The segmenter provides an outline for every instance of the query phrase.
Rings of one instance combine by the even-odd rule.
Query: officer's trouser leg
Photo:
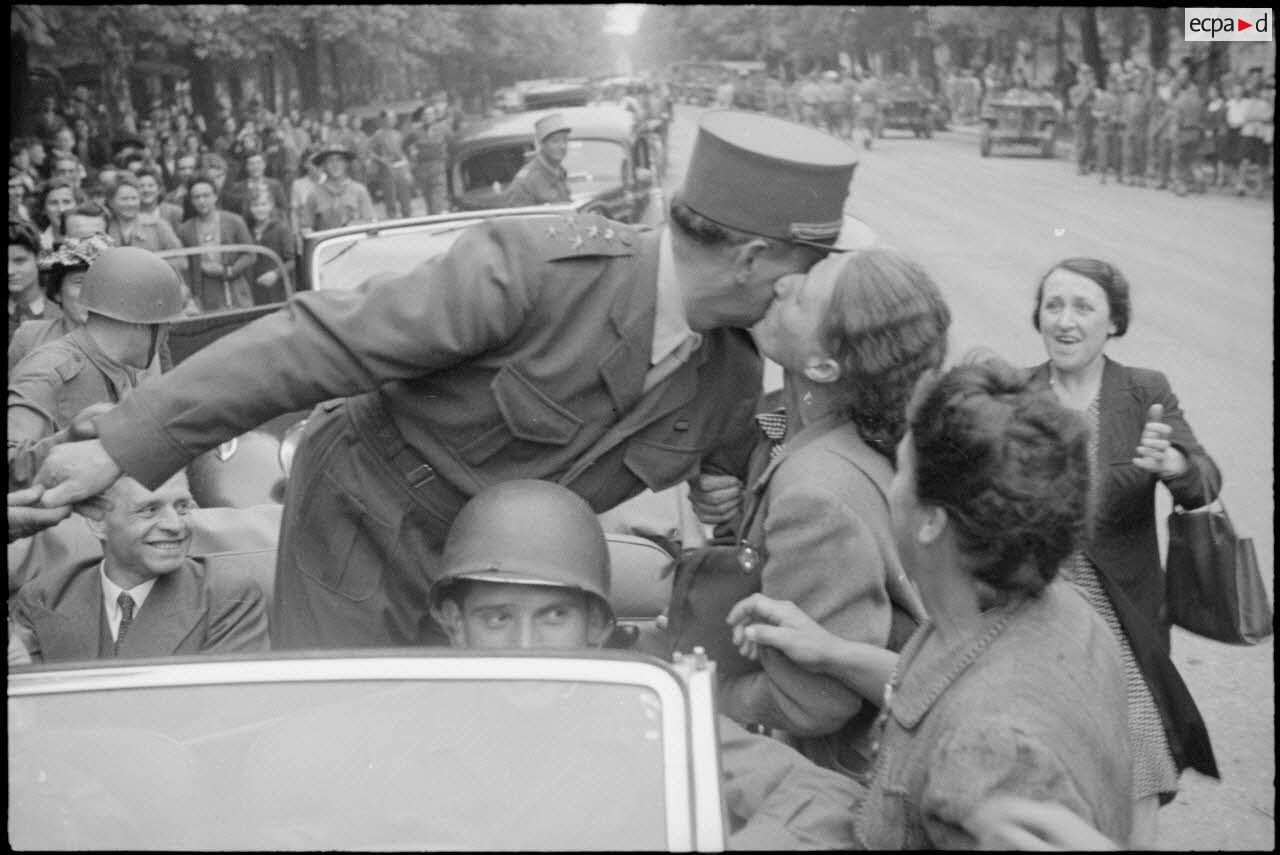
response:
[[[352,411],[363,398],[325,403],[313,411],[290,474],[281,533],[270,628],[273,649],[397,646],[444,642],[444,636],[428,616],[426,594],[431,581],[438,575],[439,558],[448,526],[464,499],[449,488],[433,491],[430,470],[418,473],[429,480],[414,487],[401,470],[402,455],[390,455],[379,445],[368,425],[358,423]]]

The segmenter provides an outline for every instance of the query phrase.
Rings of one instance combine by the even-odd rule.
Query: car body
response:
[[[916,137],[930,138],[936,125],[934,100],[923,85],[915,80],[894,78],[886,83],[880,105],[880,122],[877,135],[882,137],[885,129],[910,130]]]
[[[511,181],[535,153],[534,127],[539,118],[559,112],[571,127],[569,150],[563,165],[568,174],[568,182],[575,206],[624,222],[654,223],[661,215],[660,203],[654,211],[654,190],[660,190],[655,180],[649,141],[632,113],[613,104],[521,112],[488,119],[471,126],[451,143],[448,172],[450,201],[455,211],[473,211],[506,207],[505,198]]]
[[[1053,96],[1022,90],[1005,92],[1001,97],[985,104],[980,117],[983,123],[979,141],[979,152],[982,157],[990,156],[995,144],[1039,146],[1041,157],[1054,158],[1057,127],[1061,119],[1061,111]]]
[[[725,843],[712,663],[693,655],[668,664],[637,654],[601,651],[568,654],[393,650],[115,661],[11,668],[8,679],[9,840],[14,849],[123,850],[639,850],[719,851]]]

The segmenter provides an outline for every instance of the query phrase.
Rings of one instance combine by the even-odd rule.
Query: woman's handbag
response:
[[[1170,621],[1195,634],[1226,643],[1252,646],[1273,633],[1273,614],[1259,570],[1253,540],[1237,536],[1224,506],[1216,502],[1202,508],[1187,511],[1177,507],[1168,518],[1169,541],[1166,568],[1166,603]]]

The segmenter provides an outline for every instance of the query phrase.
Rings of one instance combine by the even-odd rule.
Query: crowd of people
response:
[[[346,112],[326,110],[307,115],[295,109],[276,116],[255,101],[237,115],[208,119],[175,102],[156,102],[148,114],[135,120],[136,133],[109,128],[86,89],[79,86],[63,105],[45,97],[31,123],[32,136],[10,140],[9,222],[30,224],[39,232],[41,253],[52,253],[70,235],[68,214],[104,220],[102,231],[119,244],[153,251],[250,243],[271,249],[283,263],[279,268],[266,256],[232,251],[192,255],[176,263],[188,292],[188,312],[273,303],[291,290],[301,236],[312,230],[378,220],[378,202],[389,217],[408,216],[413,198],[421,195],[430,214],[448,210],[445,175],[448,142],[462,120],[445,92],[437,92],[409,117],[384,111],[379,128],[370,135]],[[23,310],[17,310],[10,295],[10,337]]]
[[[1172,190],[1179,195],[1212,190],[1262,196],[1272,181],[1275,93],[1274,73],[1264,76],[1262,67],[1252,67],[1243,75],[1229,73],[1203,87],[1193,79],[1190,64],[1151,69],[1130,60],[1109,65],[1105,81],[1099,81],[1091,67],[1083,66],[1069,96],[1079,174],[1096,173],[1101,184],[1110,176],[1123,185]]]
[[[444,644],[480,648],[590,649],[611,639],[607,554],[600,558],[598,514],[642,492],[687,483],[699,518],[734,542],[730,558],[756,591],[710,617],[704,631],[729,637],[744,661],[723,671],[719,697],[727,743],[767,745],[746,767],[775,770],[759,811],[736,817],[729,844],[927,849],[1026,842],[1065,846],[1154,844],[1157,807],[1174,797],[1183,768],[1218,775],[1204,722],[1170,660],[1154,509],[1160,483],[1184,509],[1212,502],[1223,481],[1161,372],[1119,365],[1105,351],[1133,322],[1130,284],[1116,265],[1094,258],[1062,259],[1025,292],[1047,361],[1020,370],[990,357],[943,370],[952,315],[941,290],[920,264],[892,249],[851,244],[843,212],[857,154],[847,142],[813,127],[851,115],[821,111],[823,82],[762,111],[706,113],[665,227],[653,231],[584,215],[501,218],[467,228],[441,257],[361,292],[300,292],[284,310],[221,338],[159,378],[149,374],[163,330],[189,292],[198,302],[249,301],[268,283],[238,260],[192,261],[186,282],[151,249],[266,240],[275,212],[295,231],[370,215],[368,191],[347,173],[361,158],[332,137],[321,139],[304,201],[287,182],[283,118],[265,140],[227,120],[202,173],[189,153],[177,228],[125,161],[99,204],[71,199],[51,237],[63,307],[78,304],[88,321],[9,366],[10,535],[26,542],[23,560],[10,566],[10,662],[194,652]],[[197,540],[215,540],[182,472],[197,457],[272,417],[314,406],[288,475],[269,615],[255,579],[213,575],[191,559]],[[46,226],[16,218],[11,189],[10,314],[52,310],[31,292]],[[158,600],[191,602],[199,627],[178,650],[145,650],[138,634]],[[372,150],[394,184],[412,178],[391,116]],[[784,368],[782,393],[761,401],[761,353]],[[75,505],[93,533],[77,555],[62,524]],[[30,370],[59,346],[80,370]],[[126,278],[155,292],[146,302],[114,286]],[[724,755],[728,793],[740,767]],[[250,219],[216,206],[230,197]],[[523,521],[502,537],[504,514]],[[663,626],[643,643],[665,645]]]

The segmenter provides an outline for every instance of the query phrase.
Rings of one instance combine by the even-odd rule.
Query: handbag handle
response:
[[[1212,506],[1216,503],[1218,507],[1218,511],[1227,523],[1227,531],[1234,534],[1235,529],[1225,505],[1219,494],[1198,508],[1188,509],[1184,508],[1175,501],[1175,512],[1180,513],[1213,512]],[[1202,494],[1206,497],[1210,495],[1208,480],[1206,474],[1200,467],[1196,466],[1202,485]],[[1217,528],[1211,525],[1210,528],[1211,536],[1215,545],[1221,543]],[[1189,456],[1184,454],[1187,458],[1189,466],[1194,466]]]

